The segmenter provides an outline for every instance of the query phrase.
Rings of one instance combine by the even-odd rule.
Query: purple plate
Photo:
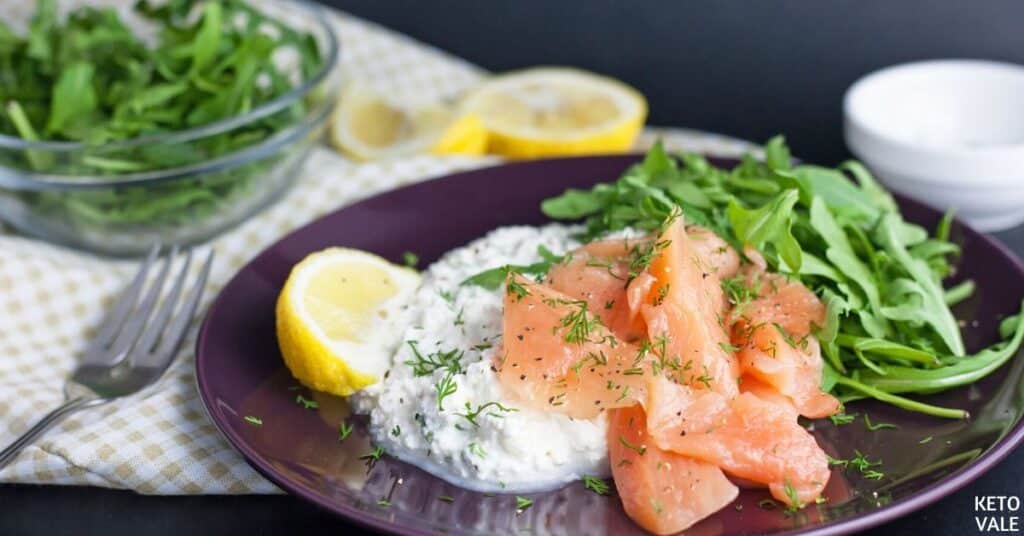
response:
[[[561,159],[508,165],[456,174],[379,195],[328,215],[296,231],[261,253],[232,279],[209,310],[198,339],[196,365],[199,390],[215,424],[256,470],[284,489],[361,525],[396,534],[596,534],[623,535],[644,533],[626,517],[616,496],[601,497],[576,482],[556,491],[529,495],[534,505],[517,515],[515,496],[483,494],[461,490],[413,466],[384,456],[375,464],[360,458],[372,449],[357,419],[356,431],[340,443],[338,426],[349,415],[343,400],[300,389],[283,366],[274,334],[274,302],[291,267],[310,252],[334,245],[370,250],[398,262],[406,250],[418,253],[424,266],[448,251],[503,225],[544,223],[538,203],[567,189],[615,179],[637,156],[612,156]],[[922,416],[872,402],[851,403],[849,412],[869,412],[873,421],[899,424],[899,429],[868,430],[861,419],[839,428],[825,420],[815,424],[818,441],[832,456],[850,458],[855,449],[883,462],[884,479],[870,480],[835,469],[826,493],[830,501],[791,517],[757,506],[768,495],[762,490],[744,490],[735,503],[687,531],[699,535],[770,533],[834,534],[862,530],[907,514],[957,490],[996,464],[1024,439],[1024,359],[1018,357],[975,385],[928,397],[930,402],[969,409],[970,421],[954,421]],[[952,237],[964,247],[957,278],[973,278],[979,285],[974,296],[955,308],[969,349],[975,350],[996,340],[998,320],[1017,311],[1024,295],[1024,266],[1000,244],[958,223]],[[898,199],[907,219],[933,228],[941,214],[914,201]],[[303,409],[294,400],[300,394],[320,401],[318,410]],[[250,425],[245,416],[259,416],[262,426]]]

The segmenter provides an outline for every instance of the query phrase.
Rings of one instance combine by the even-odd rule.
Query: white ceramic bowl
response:
[[[1024,222],[1024,67],[1005,63],[969,60],[939,60],[913,63],[883,69],[861,79],[848,90],[844,98],[845,139],[850,150],[890,188],[921,200],[939,209],[953,208],[963,218],[980,230],[991,231],[1009,228]]]

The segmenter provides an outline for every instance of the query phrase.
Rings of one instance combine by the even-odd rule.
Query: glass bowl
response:
[[[77,142],[32,142],[0,134],[0,218],[24,234],[107,255],[130,256],[144,253],[156,242],[183,245],[203,241],[244,220],[275,201],[296,181],[298,169],[314,144],[319,141],[337,98],[340,79],[338,71],[339,45],[325,9],[305,0],[250,1],[265,14],[313,36],[322,60],[321,69],[297,83],[293,89],[240,115],[185,130],[144,136],[96,146]]]

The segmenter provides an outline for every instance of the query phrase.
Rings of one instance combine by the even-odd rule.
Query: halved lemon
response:
[[[278,298],[276,309],[276,329],[280,348],[287,366],[295,378],[308,387],[340,396],[346,396],[377,381],[386,370],[400,332],[393,324],[399,317],[402,307],[420,284],[420,276],[416,271],[392,264],[380,257],[363,251],[344,248],[330,248],[308,256],[293,268]]]
[[[577,69],[554,67],[540,67],[504,74],[488,80],[467,96],[462,105],[463,113],[480,116],[488,132],[488,152],[514,158],[531,158],[552,156],[623,152],[631,149],[647,115],[647,101],[637,90],[617,80]]]
[[[394,105],[367,85],[353,81],[343,91],[333,117],[329,138],[333,145],[348,155],[361,160],[387,159],[421,153],[482,155],[487,147],[486,131],[480,118],[470,114],[460,114],[454,107],[441,104],[432,104],[406,109]]]

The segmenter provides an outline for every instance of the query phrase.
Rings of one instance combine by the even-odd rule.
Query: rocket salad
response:
[[[942,282],[955,271],[951,260],[960,250],[950,239],[951,213],[945,216],[933,233],[903,219],[894,200],[858,162],[847,162],[835,169],[809,165],[793,165],[784,139],[776,136],[765,145],[763,162],[748,155],[734,170],[719,169],[698,154],[668,155],[659,144],[615,183],[600,184],[589,190],[570,190],[541,204],[545,214],[555,219],[585,220],[587,240],[623,228],[656,229],[678,206],[687,221],[711,229],[739,250],[750,246],[763,255],[771,269],[799,280],[827,304],[826,322],[816,330],[826,362],[822,388],[845,402],[870,397],[906,409],[940,417],[967,418],[965,410],[931,405],[905,397],[906,393],[930,393],[972,383],[995,370],[1016,354],[1024,338],[1024,313],[1005,319],[1000,328],[1002,342],[968,355],[950,306],[969,297],[974,287],[970,280],[946,289]]]
[[[55,0],[40,0],[26,34],[20,37],[0,21],[0,134],[29,141],[78,142],[84,150],[66,156],[38,149],[5,152],[0,157],[0,165],[44,174],[116,177],[120,175],[187,166],[215,159],[261,142],[303,120],[308,105],[300,100],[281,110],[223,132],[184,141],[163,141],[159,137],[242,115],[295,89],[297,79],[310,79],[323,65],[314,37],[269,18],[241,0],[137,2],[135,12],[158,29],[154,45],[135,35],[113,9],[83,6],[71,12],[65,22],[58,21]],[[266,166],[258,163],[205,178],[164,184],[155,192],[132,188],[77,192],[66,197],[39,194],[38,204],[54,204],[83,221],[100,224],[172,223],[206,213],[248,186],[248,182]],[[284,69],[277,56],[286,50],[295,58],[295,69]],[[141,138],[152,140],[144,143],[122,143]]]

